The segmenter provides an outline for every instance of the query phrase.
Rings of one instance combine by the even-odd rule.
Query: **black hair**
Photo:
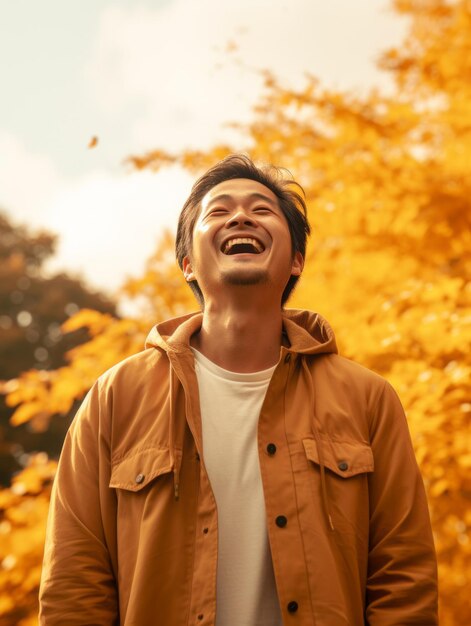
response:
[[[234,179],[247,179],[259,182],[268,188],[276,195],[281,209],[287,221],[291,237],[293,258],[297,251],[305,258],[307,236],[311,231],[307,216],[307,209],[304,197],[304,191],[300,184],[295,181],[287,170],[271,165],[266,165],[259,167],[245,154],[234,154],[225,158],[209,169],[195,182],[179,216],[176,239],[176,256],[179,266],[183,270],[183,260],[185,256],[191,257],[193,230],[200,211],[202,199],[213,187],[224,181]],[[290,276],[283,293],[281,302],[282,307],[288,299],[300,276]],[[204,298],[198,283],[194,279],[189,285],[201,306],[204,307]],[[294,190],[292,186],[297,186],[301,191],[303,195]]]

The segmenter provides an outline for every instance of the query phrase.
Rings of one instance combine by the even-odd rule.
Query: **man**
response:
[[[118,364],[99,378],[83,402],[64,443],[52,496],[40,593],[40,624],[69,625],[181,626],[186,625],[249,626],[397,626],[437,624],[436,562],[426,499],[401,403],[390,384],[374,372],[338,355],[333,330],[319,314],[283,308],[302,271],[309,228],[303,199],[275,168],[259,169],[247,157],[234,155],[217,164],[196,182],[179,218],[176,248],[178,262],[203,311],[156,325],[149,334],[144,351]]]

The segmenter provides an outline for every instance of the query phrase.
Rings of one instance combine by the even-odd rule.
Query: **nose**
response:
[[[230,216],[226,223],[226,227],[229,228],[236,227],[242,225],[242,224],[247,226],[256,227],[257,225],[256,220],[248,213],[242,208],[239,208],[235,213]]]

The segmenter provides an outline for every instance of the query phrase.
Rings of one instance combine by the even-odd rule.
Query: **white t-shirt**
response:
[[[282,619],[276,588],[266,524],[265,504],[261,479],[257,443],[257,432],[259,415],[271,377],[276,366],[254,373],[236,373],[223,369],[192,348],[195,356],[195,367],[199,387],[202,422],[204,461],[217,504],[219,533],[218,538],[217,601],[216,626],[282,626]]]

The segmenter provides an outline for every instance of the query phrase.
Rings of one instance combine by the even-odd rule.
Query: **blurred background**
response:
[[[289,169],[305,189],[313,231],[303,277],[288,306],[313,309],[326,317],[334,329],[341,353],[388,378],[403,402],[428,494],[439,562],[441,625],[470,624],[471,528],[471,355],[471,2],[467,0],[330,0],[250,0],[84,0],[80,4],[46,0],[40,4],[19,0],[1,5],[0,63],[2,83],[0,106],[0,621],[3,625],[37,625],[37,598],[50,489],[65,433],[83,397],[98,376],[121,359],[143,349],[145,336],[155,322],[198,308],[176,265],[173,247],[177,216],[195,178],[219,159],[236,150]]]

